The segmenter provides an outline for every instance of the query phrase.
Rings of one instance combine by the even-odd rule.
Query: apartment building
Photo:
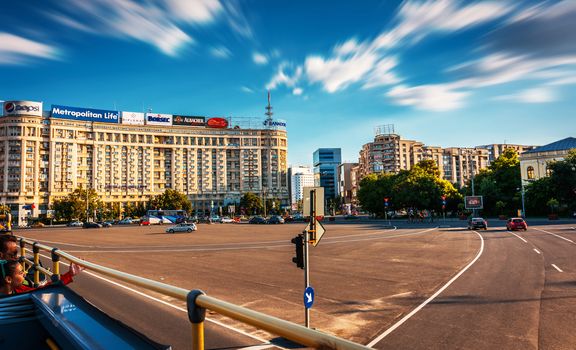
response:
[[[506,149],[510,148],[514,149],[517,153],[519,155],[525,152],[535,149],[537,146],[522,145],[510,144],[490,144],[486,145],[477,146],[476,148],[480,148],[487,149],[489,157],[488,164],[490,164],[500,156]]]
[[[42,103],[30,101],[9,101],[4,104],[4,112],[0,120],[0,202],[10,205],[14,215],[23,216],[23,205],[35,204],[33,211],[24,214],[34,217],[45,215],[53,201],[64,197],[78,187],[95,189],[103,202],[123,204],[145,202],[169,188],[184,193],[190,198],[194,209],[204,211],[237,202],[245,192],[254,192],[262,196],[271,195],[281,199],[284,206],[289,204],[287,176],[287,133],[283,128],[267,127],[260,129],[229,128],[227,119],[176,116],[158,115],[130,112],[138,122],[120,117],[129,112],[103,111],[70,107],[54,106],[51,112],[42,112]],[[91,120],[96,115],[102,117]]]
[[[312,168],[308,166],[293,166],[289,168],[290,188],[290,195],[292,207],[293,210],[297,210],[297,203],[303,199],[303,191],[304,187],[313,187],[315,182],[314,175]]]

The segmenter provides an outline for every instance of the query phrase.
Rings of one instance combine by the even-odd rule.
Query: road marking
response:
[[[550,264],[559,272],[563,272],[563,270],[562,270],[557,266],[554,264]]]
[[[512,234],[515,236],[526,243],[528,243],[525,239],[518,235],[510,231],[508,232]]]
[[[111,280],[89,271],[82,272],[89,275],[132,292],[141,296],[157,302],[180,311],[187,313],[187,309],[177,306],[142,292],[127,286]],[[211,319],[206,316],[205,320],[211,322],[220,326],[241,334],[261,342],[268,347],[277,347],[282,349],[286,349],[276,345],[266,345],[270,342],[265,340],[241,330],[225,324],[219,321]],[[39,254],[47,259],[51,259],[51,257],[45,255]],[[59,263],[68,266],[70,265],[64,262]]]
[[[538,254],[540,254],[542,253],[538,250],[534,248],[533,250]]]
[[[536,230],[552,235],[569,242],[573,244],[576,244],[573,240],[566,238],[554,233],[539,229],[535,228]]]
[[[481,239],[481,246],[477,255],[474,259],[455,276],[451,279],[443,286],[430,297],[411,312],[405,316],[395,324],[373,340],[365,346],[372,347],[375,345],[400,326],[413,316],[425,306],[433,300],[456,280],[478,260],[482,254],[484,249],[484,240],[482,236],[478,232],[474,231]]]

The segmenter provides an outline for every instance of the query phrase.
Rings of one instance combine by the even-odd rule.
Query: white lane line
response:
[[[541,252],[535,248],[532,249],[538,254],[541,254]]]
[[[157,302],[180,311],[187,313],[186,309],[172,304],[165,301],[152,296],[129,287],[96,274],[89,271],[82,272],[89,275],[132,292],[141,296]],[[239,329],[230,326],[220,322],[216,320],[210,319],[206,316],[205,320],[211,322],[220,326],[254,339],[263,343],[268,347],[277,347],[283,349],[282,347],[274,345],[267,345],[265,344],[269,344],[269,340],[265,340]],[[51,259],[51,257],[40,254],[47,259]],[[60,263],[69,266],[66,262],[62,262]]]
[[[484,248],[484,240],[482,236],[478,232],[474,231],[481,239],[481,246],[477,255],[473,260],[456,275],[430,297],[425,301],[387,330],[383,333],[366,345],[371,348],[399,327],[434,299],[455,281],[467,270],[479,259],[483,252]]]
[[[563,270],[562,270],[557,266],[554,264],[550,264],[559,272],[563,272]]]
[[[512,234],[515,236],[526,243],[528,243],[525,239],[518,235],[510,231],[508,232]]]
[[[569,239],[554,233],[539,229],[535,228],[534,229],[554,236],[569,242],[573,244],[576,244],[573,240]]]

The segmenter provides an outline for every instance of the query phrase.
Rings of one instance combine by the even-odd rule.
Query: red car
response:
[[[526,231],[527,229],[527,224],[524,220],[523,218],[509,218],[506,224],[506,229],[510,231],[515,230],[522,230]]]

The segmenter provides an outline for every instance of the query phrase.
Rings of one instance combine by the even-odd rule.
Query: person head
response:
[[[17,288],[21,286],[25,278],[25,273],[21,265],[18,261],[14,260],[0,260],[0,292],[6,294],[10,294]]]
[[[17,260],[19,252],[19,248],[16,237],[11,235],[0,235],[0,260]]]

